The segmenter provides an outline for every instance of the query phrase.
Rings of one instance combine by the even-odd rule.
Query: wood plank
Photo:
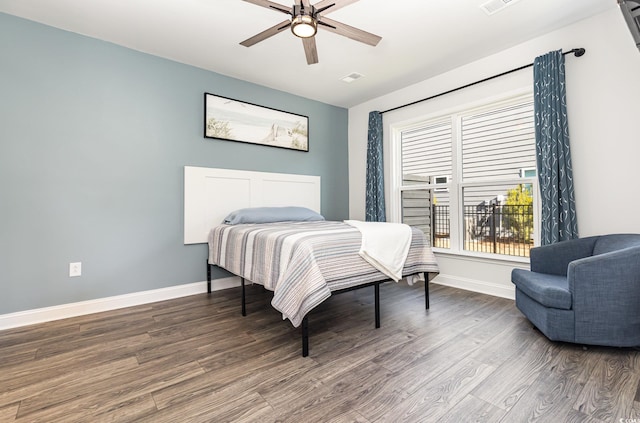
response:
[[[513,406],[506,415],[506,419],[514,421],[525,421],[538,420],[542,421],[558,419],[565,422],[571,416],[575,416],[577,411],[573,407],[590,375],[599,361],[600,355],[596,351],[586,356],[580,346],[568,346],[557,352],[553,360],[543,369],[535,380]]]
[[[540,337],[529,348],[524,350],[518,359],[509,361],[503,364],[474,391],[473,395],[507,411],[513,407],[540,375],[543,370],[552,364],[554,356],[560,351],[559,347]],[[508,384],[503,381],[510,380]]]
[[[64,337],[69,334],[76,333],[79,329],[79,323],[70,321],[72,319],[65,319],[56,321],[9,329],[0,332],[2,335],[0,338],[0,352],[4,353],[11,350],[11,347],[32,349],[38,347],[41,343],[54,338]]]
[[[365,415],[359,410],[353,410],[366,397],[377,396],[384,385],[383,382],[391,380],[393,375],[374,363],[363,361],[360,365],[352,367],[348,377],[333,375],[325,381],[319,381],[317,376],[323,372],[316,368],[304,376],[310,381],[316,381],[317,387],[306,394],[301,395],[295,382],[292,387],[285,387],[281,390],[261,391],[262,396],[279,411],[279,416],[285,421],[323,421],[335,419],[339,416],[353,411],[357,411],[359,415]]]
[[[206,371],[204,375],[154,391],[154,398],[159,409],[167,408],[186,401],[195,396],[200,396],[214,390],[223,388],[228,385],[236,383],[256,373],[262,372],[280,364],[292,361],[300,356],[300,347],[298,343],[288,345],[281,341],[275,343],[271,342],[257,343],[250,347],[237,347],[211,357],[204,357],[199,362]]]
[[[585,352],[589,352],[593,355],[598,355],[599,361],[594,367],[580,394],[574,404],[574,408],[588,415],[604,421],[620,421],[621,419],[640,418],[640,416],[634,413],[634,406],[635,392],[639,382],[640,358],[637,351],[632,349],[615,349],[589,348]]]
[[[491,423],[501,421],[508,421],[503,419],[506,412],[500,408],[486,402],[471,395],[467,395],[449,412],[445,416],[438,420],[438,423],[480,422]]]
[[[15,404],[11,404],[4,406],[0,407],[0,421],[5,422],[13,422],[15,419],[19,407],[19,403],[13,403]]]
[[[49,421],[64,419],[79,421],[88,421],[113,409],[123,409],[123,404],[138,403],[144,404],[145,410],[142,414],[146,414],[149,407],[152,392],[205,373],[196,361],[185,364],[181,364],[173,367],[167,366],[142,365],[131,371],[106,372],[106,376],[97,381],[89,377],[80,383],[74,382],[52,388],[25,399],[21,402],[18,419]]]
[[[212,392],[208,395],[199,396],[189,402],[163,409],[151,415],[145,416],[137,421],[141,423],[171,423],[180,422],[199,423],[222,422],[261,422],[268,423],[277,421],[274,410],[260,395],[254,392],[238,392],[234,390]]]
[[[31,347],[24,348],[20,347],[16,348],[8,347],[8,348],[0,352],[0,357],[2,357],[2,366],[10,366],[17,365],[23,363],[27,363],[31,362],[35,359],[37,352],[37,348]]]
[[[106,378],[110,378],[112,374],[119,374],[134,371],[139,365],[133,356],[128,358],[107,363],[89,368],[83,368],[74,371],[69,368],[69,371],[62,374],[57,374],[47,377],[47,375],[39,372],[37,378],[26,377],[22,379],[7,379],[8,389],[5,386],[1,395],[0,393],[0,403],[5,404],[11,403],[22,400],[21,407],[21,414],[28,413],[30,410],[29,402],[38,396],[45,392],[53,392],[52,397],[47,399],[47,401],[55,400],[55,395],[62,395],[65,391],[65,386],[81,385],[88,380],[94,381],[97,383]],[[37,409],[37,406],[32,406],[33,410]]]
[[[495,368],[468,358],[455,363],[433,378],[426,378],[420,382],[412,393],[406,390],[409,394],[404,401],[387,410],[377,410],[383,414],[374,414],[368,409],[358,409],[365,417],[373,420],[380,419],[384,421],[391,421],[399,418],[406,421],[436,421],[445,416],[484,379],[494,372]]]
[[[16,365],[0,366],[0,372],[3,376],[2,384],[0,384],[0,406],[9,403],[23,395],[28,396],[67,380],[84,380],[85,376],[81,372],[105,365],[109,367],[112,363],[123,362],[137,365],[134,354],[135,350],[139,348],[151,338],[145,334],[137,337],[126,337],[120,340],[97,344],[90,348],[70,352],[45,359],[41,359]]]
[[[325,421],[327,423],[342,423],[346,422],[355,423],[372,423],[360,414],[354,411],[348,411],[348,412],[338,415],[335,417]]]

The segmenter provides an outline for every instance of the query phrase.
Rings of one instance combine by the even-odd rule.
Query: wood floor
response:
[[[548,341],[523,318],[511,301],[432,284],[431,310],[424,310],[423,287],[389,283],[381,286],[382,327],[374,330],[373,287],[334,296],[310,314],[310,356],[300,357],[300,332],[269,306],[270,294],[258,286],[247,286],[248,317],[241,317],[238,288],[0,332],[0,422],[305,422],[617,422],[640,422],[640,353],[633,349],[590,348]]]

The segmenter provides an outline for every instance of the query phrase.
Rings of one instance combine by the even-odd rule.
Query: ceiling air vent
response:
[[[480,5],[480,7],[487,15],[491,15],[515,3],[520,0],[490,0]]]
[[[358,79],[363,78],[361,77],[365,76],[357,72],[353,72],[348,75],[340,79],[344,82],[349,83],[353,82]]]

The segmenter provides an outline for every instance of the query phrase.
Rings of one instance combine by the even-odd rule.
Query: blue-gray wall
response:
[[[0,13],[0,314],[185,284],[205,280],[206,244],[183,246],[183,169],[184,165],[317,175],[322,176],[322,213],[329,219],[348,219],[347,110],[292,95]],[[310,152],[305,152],[203,138],[203,96],[204,91],[309,116]],[[68,264],[82,261],[82,277],[68,278]]]

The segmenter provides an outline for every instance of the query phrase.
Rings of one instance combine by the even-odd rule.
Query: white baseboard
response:
[[[212,291],[216,291],[235,287],[239,287],[241,284],[240,277],[234,276],[222,278],[212,280]],[[205,293],[206,291],[206,281],[205,283]]]
[[[188,296],[207,292],[207,283],[204,281],[158,289],[61,305],[0,315],[0,330],[19,327],[56,320],[123,308],[133,306]],[[462,278],[455,276],[440,274],[431,282],[438,284],[467,290],[510,299],[515,299],[515,291],[513,287],[506,287],[502,285],[489,283],[484,281]],[[212,292],[239,286],[241,280],[237,277],[229,277],[212,280]]]
[[[463,278],[462,277],[443,274],[439,274],[432,282],[433,283],[452,287],[485,294],[510,299],[515,299],[515,288],[512,286],[506,286],[499,284],[478,280]]]
[[[207,281],[169,287],[115,296],[67,304],[0,315],[0,330],[19,327],[56,320],[112,310],[193,295],[207,292]],[[240,285],[240,280],[236,276],[212,280],[212,291],[222,290]]]

